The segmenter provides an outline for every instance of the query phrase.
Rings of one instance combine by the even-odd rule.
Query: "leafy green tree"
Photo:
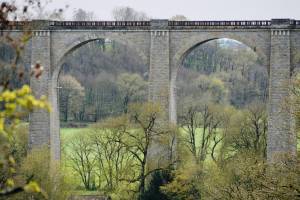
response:
[[[95,109],[95,121],[97,121],[105,119],[105,118],[115,116],[120,114],[123,113],[123,105],[121,93],[120,94],[119,88],[115,80],[113,75],[108,73],[102,72],[104,73],[102,73],[98,75],[93,83],[94,87],[89,90],[90,94],[90,95],[87,100],[87,104]]]
[[[160,192],[162,192],[168,197],[165,199],[178,200],[183,200],[181,199],[190,200],[201,199],[201,194],[199,178],[199,166],[198,166],[193,162],[188,162],[186,159],[185,162],[180,164],[176,170],[172,171],[172,173],[171,180],[167,183],[162,184],[160,187]]]
[[[51,199],[64,200],[69,198],[70,192],[72,188],[67,182],[67,178],[64,174],[64,171],[59,167],[58,163],[50,163],[50,153],[48,147],[42,147],[31,150],[22,160],[18,165],[18,171],[15,177],[17,185],[21,184],[33,178],[39,184],[35,186],[37,190],[39,185],[40,189],[40,193],[20,193],[12,196],[7,200],[11,200],[36,199],[45,199],[43,198]],[[57,167],[51,169],[54,164]]]
[[[6,31],[1,34],[0,39],[1,46],[9,46],[13,52],[11,54],[12,57],[7,60],[1,58],[0,66],[1,74],[4,69],[7,73],[5,77],[1,75],[0,85],[0,149],[1,153],[0,160],[0,199],[6,199],[22,192],[35,193],[43,194],[43,198],[48,196],[43,192],[32,176],[19,184],[16,177],[19,172],[17,164],[20,160],[19,156],[23,153],[18,154],[17,151],[21,152],[22,150],[17,149],[15,144],[17,131],[16,128],[25,117],[34,109],[42,109],[51,110],[44,96],[37,100],[33,95],[29,86],[27,85],[20,85],[10,84],[16,82],[25,76],[24,66],[18,61],[21,59],[23,50],[26,43],[30,38],[31,34],[29,28],[28,31],[21,32],[19,37],[12,37],[9,31]],[[0,15],[1,29],[9,29],[9,17],[14,16],[17,18],[21,15],[26,15],[27,11],[26,6],[30,6],[25,3],[25,7],[21,7],[19,11],[13,3],[1,2]],[[38,79],[42,72],[42,67],[38,64],[33,66],[31,74]],[[31,4],[35,5],[36,1],[32,1]]]
[[[170,179],[172,178],[169,170],[164,170],[166,171],[158,171],[153,173],[150,179],[150,181],[147,188],[145,192],[142,196],[141,199],[144,200],[169,200],[169,199],[166,194],[163,193],[160,188],[172,180]]]
[[[244,153],[237,155],[224,165],[220,166],[211,165],[207,167],[208,172],[205,177],[203,192],[204,199],[214,199],[212,200],[221,199],[234,199],[266,199],[268,200],[279,199],[285,200],[290,199],[299,199],[299,180],[300,175],[299,170],[299,162],[293,163],[289,162],[283,163],[278,163],[271,166],[269,165],[263,160],[256,155],[245,151]]]
[[[133,165],[132,169],[135,169],[133,176],[121,178],[121,181],[133,184],[137,184],[137,189],[136,194],[138,194],[138,198],[141,199],[146,190],[146,182],[147,178],[151,176],[154,172],[162,170],[172,166],[172,161],[165,159],[164,161],[164,166],[157,167],[155,163],[150,163],[152,162],[149,158],[151,152],[151,146],[153,143],[164,144],[169,142],[169,138],[170,134],[173,130],[166,128],[159,127],[160,106],[150,103],[137,103],[129,106],[129,109],[127,114],[120,117],[107,120],[104,124],[104,128],[117,132],[119,136],[113,140],[115,143],[125,147],[128,152],[134,160],[132,163]],[[164,157],[164,155],[160,155]]]
[[[79,119],[82,114],[83,110],[84,89],[78,81],[73,77],[69,75],[65,75],[67,76],[62,76],[59,81],[60,89],[59,97],[60,99],[60,110],[63,115],[64,120],[66,123],[69,119],[69,115],[73,115],[73,119]]]
[[[191,51],[184,59],[182,68],[179,72],[178,79],[178,93],[179,102],[185,97],[191,94],[200,94],[203,96],[212,95],[212,97],[220,97],[211,100],[217,100],[222,103],[227,102],[237,107],[244,107],[253,101],[261,101],[266,102],[268,95],[268,78],[267,70],[262,65],[262,61],[253,50],[242,44],[236,41],[225,39],[221,39],[219,40],[214,40],[200,45]],[[200,86],[205,86],[202,88],[196,87],[195,83],[198,81]],[[225,96],[221,95],[224,91],[225,88]],[[201,77],[197,80],[198,76]],[[209,84],[214,84],[210,86]]]
[[[122,94],[123,98],[124,113],[127,113],[129,103],[140,102],[146,100],[146,94],[147,90],[146,89],[147,85],[146,83],[141,76],[137,74],[133,74],[123,73],[118,78],[117,83],[120,90]]]

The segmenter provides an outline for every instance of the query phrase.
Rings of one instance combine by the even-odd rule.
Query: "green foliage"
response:
[[[237,107],[243,107],[255,100],[266,101],[268,94],[268,78],[267,70],[263,68],[262,64],[255,52],[239,42],[225,39],[218,40],[214,40],[200,45],[187,54],[183,61],[183,67],[179,72],[177,82],[179,102],[183,102],[186,96],[192,96],[195,101],[213,101],[217,103],[229,103]]]
[[[299,183],[300,177],[299,162],[292,159],[287,159],[292,155],[286,155],[286,162],[271,165],[266,162],[266,147],[267,119],[265,106],[257,102],[249,105],[244,110],[238,110],[234,108],[218,105],[214,105],[205,112],[207,116],[212,116],[203,121],[203,115],[201,115],[201,107],[193,107],[194,104],[189,104],[190,109],[185,116],[186,120],[180,122],[186,122],[182,129],[190,134],[181,135],[189,144],[186,149],[180,148],[179,155],[180,161],[174,174],[173,180],[168,184],[162,187],[162,191],[172,199],[226,199],[230,200],[239,199],[294,199],[299,199]],[[191,135],[195,135],[194,139],[199,141],[199,136],[203,135],[204,125],[201,121],[209,122],[211,118],[215,118],[220,120],[219,127],[220,134],[216,134],[217,138],[224,137],[219,144],[218,142],[219,150],[215,155],[218,159],[212,159],[216,162],[209,162],[209,161],[197,163],[193,157],[188,156],[192,154]],[[215,137],[206,137],[211,145],[216,142]],[[298,104],[294,104],[294,111],[298,111]],[[208,150],[212,152],[212,146],[208,144]],[[194,147],[201,147],[201,145],[196,142]],[[180,138],[178,145],[185,141]],[[298,98],[294,98],[294,101],[288,103],[293,103]],[[196,169],[193,174],[193,169]]]
[[[267,128],[267,116],[265,106],[258,104],[253,104],[249,105],[247,109],[236,111],[233,115],[229,125],[229,133],[225,139],[224,144],[227,148],[227,150],[235,152],[240,151],[251,151],[259,156],[266,158]],[[226,151],[225,149],[222,150]]]
[[[94,122],[103,120],[109,117],[117,116],[127,110],[128,103],[143,101],[147,98],[146,92],[147,66],[141,61],[136,52],[132,51],[130,48],[108,38],[101,38],[97,40],[90,42],[76,50],[66,57],[63,66],[63,74],[72,76],[76,78],[84,88],[85,92],[84,98],[82,98],[83,106],[80,118],[75,119],[76,121],[85,122]],[[85,16],[90,14],[78,10],[79,14]],[[64,104],[60,101],[61,106]]]
[[[146,88],[147,84],[146,83],[141,76],[137,74],[133,74],[123,73],[118,78],[117,82],[119,89],[121,92],[123,99],[124,113],[127,113],[129,103],[132,103],[141,101],[145,101],[146,92]]]
[[[27,123],[19,123],[21,124],[17,125],[15,130],[13,133],[10,143],[10,148],[11,154],[15,159],[16,163],[20,164],[22,160],[26,157],[28,150],[28,145],[29,127]]]
[[[58,163],[52,162],[52,166],[50,166],[50,153],[48,148],[44,148],[36,149],[28,151],[28,124],[23,123],[16,126],[12,139],[10,142],[10,154],[15,161],[15,167],[13,175],[13,179],[15,188],[20,188],[22,185],[24,192],[17,192],[13,194],[5,196],[4,199],[13,200],[18,200],[29,199],[34,197],[39,199],[43,199],[47,198],[52,199],[65,200],[69,196],[69,192],[72,188],[66,179],[65,172],[60,167]],[[2,179],[6,177],[7,174],[2,171],[1,174]],[[0,196],[0,199],[4,198]]]
[[[268,199],[278,199],[282,200],[289,199],[299,199],[299,180],[300,175],[299,166],[299,162],[295,164],[287,163],[276,164],[272,166],[268,165],[254,154],[248,153],[244,153],[237,156],[221,167],[220,166],[212,165],[208,166],[206,170],[206,175],[203,189],[204,199],[234,199]]]
[[[73,137],[67,144],[67,148],[68,152],[65,152],[66,156],[66,159],[70,160],[69,164],[70,164],[71,169],[72,169],[80,176],[81,182],[86,190],[95,190],[95,176],[94,172],[95,168],[96,160],[94,152],[94,148],[89,137],[91,135],[84,133],[86,134],[79,134]]]
[[[128,113],[118,117],[108,119],[100,123],[92,125],[83,131],[70,138],[65,137],[63,145],[66,169],[72,169],[80,183],[85,189],[90,190],[96,189],[110,195],[116,199],[132,199],[144,193],[146,189],[146,180],[155,172],[164,169],[165,165],[167,168],[171,162],[170,157],[164,157],[165,159],[159,168],[148,160],[148,154],[150,151],[151,145],[154,141],[161,145],[166,145],[171,152],[173,147],[169,144],[170,136],[174,130],[170,128],[163,129],[158,126],[160,114],[160,106],[150,103],[138,103],[129,105]]]
[[[216,162],[222,157],[222,150],[221,150],[224,141],[230,133],[229,129],[230,127],[230,122],[233,114],[237,110],[230,106],[208,103],[209,104],[203,103],[192,102],[192,103],[187,104],[182,116],[179,116],[180,121],[179,122],[181,133],[180,137],[178,138],[178,142],[182,145],[186,147],[193,156],[196,162],[201,163],[207,160],[207,158],[210,154],[211,159]]]
[[[201,199],[200,189],[199,170],[199,166],[192,162],[190,162],[184,161],[187,163],[182,165],[177,169],[173,172],[173,176],[172,180],[168,183],[160,187],[161,191],[167,196],[167,199],[174,200],[190,200]]]
[[[141,195],[140,199],[143,200],[169,200],[169,199],[165,193],[161,192],[160,187],[171,181],[171,175],[169,170],[164,170],[166,171],[158,171],[154,172],[151,176],[150,181],[146,190],[144,194]]]
[[[51,197],[55,199],[65,199],[65,197],[59,198],[57,190],[48,190],[49,182],[40,184],[36,181],[42,182],[47,180],[37,178],[39,170],[44,168],[45,163],[38,157],[42,163],[38,164],[33,161],[35,157],[30,154],[26,157],[27,152],[28,130],[26,126],[20,125],[22,120],[26,120],[30,112],[41,109],[50,112],[50,107],[45,96],[38,99],[34,97],[29,86],[23,83],[28,83],[30,77],[38,79],[43,74],[43,66],[36,62],[32,67],[30,71],[24,66],[24,59],[23,51],[27,43],[31,38],[31,27],[27,26],[25,21],[34,13],[30,13],[36,8],[41,10],[41,2],[36,0],[26,1],[20,6],[16,6],[14,2],[1,2],[0,15],[0,21],[3,31],[0,37],[0,47],[1,45],[0,55],[0,132],[0,199],[17,199],[32,198],[36,195],[40,199]],[[24,20],[26,28],[17,34],[10,34],[10,24],[14,24],[14,20]],[[31,175],[26,174],[23,167],[32,164],[37,165],[30,169]],[[24,164],[26,159],[32,159],[28,164]],[[46,156],[48,162],[50,157]],[[32,153],[36,153],[33,149]],[[44,188],[39,187],[42,185]],[[32,169],[37,166],[39,167]]]
[[[21,119],[34,109],[46,109],[50,111],[50,108],[47,102],[45,97],[42,97],[40,101],[34,98],[28,85],[24,85],[21,89],[12,90],[7,90],[1,91],[0,96],[0,103],[3,109],[0,112],[0,138],[1,136],[0,145],[1,152],[0,163],[1,176],[0,185],[0,191],[4,196],[6,193],[10,193],[18,189],[16,188],[14,177],[17,172],[16,159],[20,161],[20,156],[22,156],[21,151],[17,151],[19,147],[16,147],[16,131]],[[25,182],[25,186],[19,190],[25,190],[26,184],[30,184],[32,182]],[[24,144],[23,147],[21,145],[20,148],[24,148]],[[15,160],[14,156],[17,156]],[[18,153],[21,153],[19,156]],[[39,192],[39,190],[36,191]]]
[[[66,183],[66,178],[63,174],[65,173],[59,168],[59,163],[50,163],[50,153],[48,148],[44,148],[40,149],[32,150],[23,163],[22,168],[23,173],[25,177],[34,176],[37,181],[45,191],[51,199],[55,199],[62,200],[67,198],[69,194],[70,187]]]
[[[60,111],[64,121],[66,122],[70,116],[71,115],[73,119],[80,119],[83,111],[83,101],[85,94],[84,88],[81,85],[75,78],[69,75],[65,75],[65,76],[60,77],[59,86],[60,84],[59,100],[60,98]]]

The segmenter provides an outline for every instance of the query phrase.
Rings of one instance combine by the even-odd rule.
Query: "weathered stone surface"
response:
[[[38,61],[45,67],[45,71],[39,80],[32,79],[31,84],[36,96],[47,95],[54,111],[49,114],[43,111],[34,111],[30,118],[30,137],[29,142],[30,146],[50,145],[53,159],[60,159],[59,123],[57,95],[57,84],[62,62],[66,55],[88,42],[102,38],[108,38],[125,45],[135,50],[140,59],[149,66],[149,101],[158,101],[166,112],[165,118],[176,124],[176,96],[175,91],[177,74],[182,64],[184,56],[199,45],[210,40],[221,38],[227,38],[239,41],[253,49],[263,61],[264,65],[268,68],[270,75],[269,121],[268,144],[268,160],[273,163],[275,155],[282,153],[295,154],[295,147],[296,143],[292,116],[288,110],[281,109],[283,102],[288,96],[288,88],[291,76],[300,64],[299,58],[300,46],[300,22],[293,20],[285,20],[238,22],[172,22],[165,20],[153,20],[149,22],[55,22],[39,21],[34,23],[39,27],[29,45],[31,57],[31,63],[34,64]]]
[[[49,85],[49,78],[51,75],[50,69],[51,65],[51,59],[50,50],[51,46],[50,31],[35,31],[32,38],[31,45],[31,65],[34,66],[38,63],[43,66],[44,70],[40,78],[31,77],[30,84],[32,89],[35,96],[39,98],[43,95],[48,97],[49,93],[48,87]],[[29,137],[29,144],[30,148],[45,145],[50,146],[50,117],[48,112],[44,110],[37,110],[32,112],[30,116]]]
[[[270,61],[269,92],[269,110],[267,148],[267,155],[269,163],[276,162],[281,157],[292,156],[296,156],[296,136],[294,128],[295,122],[291,113],[291,106],[288,101],[289,95],[289,90],[291,75],[291,46],[289,24],[285,21],[277,21],[276,25],[274,25],[274,29],[271,30],[271,42]]]

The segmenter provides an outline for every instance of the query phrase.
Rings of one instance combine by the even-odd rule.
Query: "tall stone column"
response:
[[[49,95],[48,100],[51,104],[52,109],[50,113],[50,144],[51,156],[52,160],[57,161],[59,161],[61,156],[61,151],[60,132],[60,128],[59,109],[58,88],[59,88],[58,84],[58,80],[52,78],[52,79],[49,83]]]
[[[151,20],[151,35],[150,58],[150,64],[149,87],[149,101],[152,102],[157,103],[161,106],[162,114],[163,115],[159,120],[159,126],[163,126],[169,122],[169,99],[170,93],[170,55],[169,48],[170,42],[168,26],[168,20]],[[158,142],[154,141],[151,146],[148,159],[151,164],[150,168],[151,168],[163,165],[164,162],[166,162],[166,156],[168,156],[168,152],[165,146],[163,146]]]
[[[169,41],[168,20],[151,20],[151,36],[150,59],[150,65],[149,88],[149,100],[153,102],[161,104],[163,110],[165,114],[165,119],[168,120],[169,101],[170,75],[170,68]]]
[[[269,163],[273,163],[281,161],[285,157],[289,155],[292,156],[296,155],[296,137],[294,129],[294,120],[291,113],[291,106],[288,102],[289,96],[289,88],[291,80],[290,79],[291,63],[290,32],[289,28],[290,24],[290,20],[276,19],[278,20],[272,20],[271,41],[270,67],[269,88],[269,106],[268,111],[269,113],[267,145],[267,158]]]
[[[41,27],[36,25],[42,25],[45,21],[34,21],[33,24],[33,31],[31,51],[31,64],[33,68],[37,63],[43,67],[43,71],[41,76],[37,78],[33,76],[31,77],[30,84],[32,90],[35,97],[39,98],[43,95],[47,97],[49,96],[49,85],[50,69],[51,65],[50,61],[51,59],[50,50],[51,38],[49,30],[37,29]],[[37,109],[32,112],[29,119],[30,123],[29,128],[29,147],[30,149],[43,146],[47,146],[50,147],[50,114],[45,110]]]

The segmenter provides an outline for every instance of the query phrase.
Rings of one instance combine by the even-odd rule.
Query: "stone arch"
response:
[[[57,90],[58,86],[58,80],[61,70],[64,59],[71,53],[78,49],[84,45],[90,42],[95,41],[101,38],[108,39],[115,41],[132,49],[141,58],[143,63],[147,65],[149,64],[148,58],[147,51],[143,50],[149,48],[146,43],[141,44],[139,43],[135,44],[134,41],[135,38],[127,38],[123,35],[119,36],[120,33],[104,34],[106,33],[97,34],[83,33],[83,35],[76,35],[72,39],[72,35],[65,34],[70,37],[72,41],[68,43],[66,42],[64,37],[58,40],[51,40],[55,43],[54,46],[55,51],[51,59],[52,67],[48,88],[49,90],[49,94],[48,98],[52,108],[52,112],[50,112],[50,139],[51,143],[50,148],[53,155],[52,157],[59,161],[60,157],[60,130],[59,107],[58,94]],[[144,35],[140,35],[140,37],[144,37]],[[139,38],[136,39],[140,42]]]
[[[263,33],[265,32],[225,32],[211,32],[209,33],[205,32],[197,34],[193,34],[189,37],[178,42],[177,47],[178,47],[176,51],[171,59],[174,61],[175,65],[171,67],[177,67],[182,63],[180,63],[187,54],[200,45],[213,40],[222,39],[228,39],[237,41],[242,43],[250,48],[257,53],[258,56],[264,61],[264,65],[267,66],[269,65],[269,56],[270,32]]]
[[[200,37],[194,36],[183,41],[182,40],[182,45],[174,55],[171,59],[172,61],[170,80],[169,114],[170,121],[176,124],[177,120],[177,114],[176,89],[176,84],[178,72],[181,69],[184,58],[191,52],[198,47],[210,41],[221,39],[228,39],[236,41],[241,43],[247,46],[254,51],[263,62],[263,66],[267,68],[269,74],[269,54],[268,43],[269,41],[264,38],[258,36],[252,37],[241,36],[241,35],[235,33],[219,32],[221,33],[208,34],[204,34],[205,37]]]
[[[53,60],[52,67],[53,65],[52,81],[57,80],[58,80],[59,74],[60,73],[63,62],[64,59],[71,53],[78,49],[82,46],[88,43],[95,41],[99,39],[109,39],[123,45],[128,47],[134,51],[141,58],[142,62],[146,65],[148,65],[149,61],[148,55],[146,55],[147,53],[143,51],[139,45],[134,44],[134,41],[131,41],[125,37],[117,35],[115,33],[111,34],[84,34],[77,37],[71,42],[63,46],[58,55],[55,55]]]

